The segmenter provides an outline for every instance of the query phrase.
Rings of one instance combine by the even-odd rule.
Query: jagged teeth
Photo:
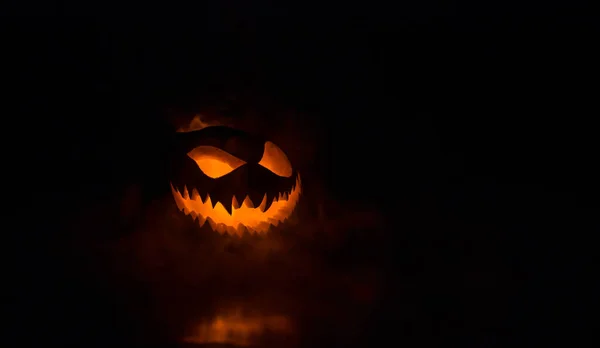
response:
[[[209,217],[205,217],[200,213],[193,210],[194,205],[199,203],[188,205],[185,200],[195,201],[203,204],[206,209],[209,206],[214,209],[217,201],[214,202],[208,193],[203,200],[195,187],[191,191],[185,186],[179,188],[175,188],[172,183],[171,185],[178,209],[188,215],[202,227],[208,222],[212,230],[220,233],[234,235],[241,237],[247,233],[251,235],[256,235],[278,230],[279,226],[290,218],[296,204],[290,207],[284,206],[281,212],[270,213],[265,216],[265,220],[249,227],[239,222],[237,226],[228,226],[222,223],[215,222],[208,212]],[[264,194],[261,199],[261,203],[257,206],[249,195],[244,196],[236,195],[231,198],[230,209],[224,209],[233,214],[234,209],[239,209],[244,206],[252,208],[259,208],[261,212],[269,209],[272,203],[292,199],[291,195],[294,194],[294,203],[301,194],[301,180],[298,174],[295,183],[289,191],[282,192],[276,195]],[[253,196],[257,202],[257,197]],[[226,206],[221,202],[224,207]]]
[[[214,208],[214,205],[213,205],[209,194],[207,194],[206,199],[202,202],[205,204],[210,204],[210,206]]]
[[[239,209],[240,205],[238,202],[236,197],[234,197],[236,196],[232,197],[232,205],[231,205],[233,209]]]
[[[230,209],[225,209],[232,213],[234,210],[239,209],[243,206],[250,208],[257,208],[262,212],[269,210],[273,203],[278,202],[281,200],[287,201],[295,190],[300,187],[301,180],[299,175],[298,175],[294,184],[289,191],[280,192],[279,194],[274,195],[269,203],[270,195],[266,194],[263,195],[261,202],[258,206],[252,200],[249,195],[246,195],[244,199],[240,202],[236,196],[233,196],[231,202]],[[209,194],[203,199],[195,187],[190,192],[185,184],[182,189],[175,189],[184,199],[198,201],[204,204],[209,204],[213,208],[220,202],[215,201],[213,202]],[[199,215],[194,215],[193,218],[198,219],[201,223],[202,226],[206,220]],[[191,212],[183,206],[178,206],[179,209],[189,215]],[[221,202],[224,207],[227,206]]]
[[[267,197],[266,193],[263,197],[261,204],[259,206],[260,211],[264,212],[267,204]]]
[[[197,190],[197,189],[194,188],[192,191],[191,199],[194,200],[201,200],[200,196]]]
[[[252,201],[249,196],[245,196],[247,197],[245,198],[243,204],[248,207],[250,208],[254,208],[254,205]]]

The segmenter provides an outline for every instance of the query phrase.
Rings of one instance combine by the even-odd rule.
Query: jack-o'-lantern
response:
[[[298,202],[301,192],[300,176],[292,166],[286,154],[274,143],[237,129],[223,126],[210,126],[195,130],[177,132],[177,160],[171,178],[171,190],[178,208],[198,222],[202,227],[207,221],[212,229],[222,234],[241,235],[246,232],[262,234],[268,232],[271,226],[277,226],[290,217]]]

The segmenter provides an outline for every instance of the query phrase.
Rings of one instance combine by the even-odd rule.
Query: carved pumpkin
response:
[[[199,222],[202,227],[207,221],[212,229],[222,234],[226,233],[241,235],[247,231],[251,233],[266,233],[272,226],[276,226],[288,219],[297,205],[301,192],[300,177],[283,151],[273,143],[239,130],[223,126],[210,126],[197,130],[177,132],[177,163],[172,167],[178,169],[172,175],[171,186],[172,194],[179,209]]]

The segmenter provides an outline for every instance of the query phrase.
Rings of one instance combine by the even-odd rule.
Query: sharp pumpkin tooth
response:
[[[210,204],[211,207],[213,207],[210,196],[211,195],[207,194],[206,198],[203,203],[206,204]]]
[[[182,196],[185,199],[190,199],[189,193],[187,187],[188,186],[184,186],[184,188]]]
[[[289,196],[288,197],[288,193],[286,192],[284,192],[283,195],[283,199],[287,201]]]
[[[277,197],[273,195],[268,194],[266,195],[267,199],[267,200],[264,212],[265,211],[267,211],[271,206],[276,199]]]
[[[221,203],[221,204],[224,208],[229,214],[230,215],[232,215],[233,206],[228,204],[225,204]]]
[[[200,226],[201,227],[205,224],[206,220],[206,218],[205,218],[200,214],[199,213],[197,219]]]
[[[241,207],[243,204],[246,197],[246,195],[242,194],[235,194],[234,197],[235,197],[237,202],[238,202],[238,206]]]
[[[217,231],[217,225],[215,221],[210,217],[209,216],[206,220],[210,225],[213,230],[216,231]]]
[[[191,199],[194,200],[201,200],[200,196],[196,188],[195,187],[192,191]]]
[[[245,196],[247,197],[245,198],[243,204],[248,207],[250,208],[254,208],[254,205],[252,201],[249,196]]]
[[[232,198],[232,208],[237,210],[238,209],[240,208],[240,205],[236,197],[234,195]]]
[[[182,200],[177,197],[179,197],[181,196],[179,192],[172,186],[172,192],[175,198],[175,202],[177,207],[179,211],[182,211],[184,207],[184,204]]]
[[[262,193],[255,192],[251,192],[249,195],[249,196],[253,203],[253,207],[259,206],[262,199],[264,194]]]
[[[267,197],[266,193],[263,197],[263,198],[259,206],[259,210],[262,212],[264,212],[266,208],[267,202]]]

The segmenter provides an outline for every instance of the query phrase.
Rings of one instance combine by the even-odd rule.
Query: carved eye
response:
[[[264,147],[264,152],[259,164],[268,169],[274,173],[279,176],[286,177],[290,177],[292,174],[292,167],[287,157],[283,151],[273,143],[267,140]]]
[[[221,177],[244,165],[246,162],[218,148],[210,146],[198,146],[189,152],[187,155],[196,162],[198,166],[204,174],[214,179]]]

